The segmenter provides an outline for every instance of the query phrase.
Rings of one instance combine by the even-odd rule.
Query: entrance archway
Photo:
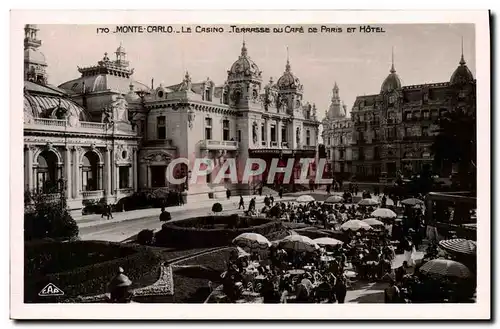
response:
[[[43,193],[48,194],[57,192],[57,167],[58,159],[57,155],[53,152],[49,151],[44,151],[39,154],[37,160],[36,183],[36,189],[39,193]]]
[[[98,172],[99,157],[95,152],[89,151],[84,154],[82,164],[81,176],[82,188],[83,191],[93,191],[98,190],[99,186],[99,180],[102,178],[98,176]]]

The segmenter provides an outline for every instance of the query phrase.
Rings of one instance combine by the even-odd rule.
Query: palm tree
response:
[[[431,149],[434,156],[435,168],[442,168],[442,164],[449,164],[458,166],[458,170],[456,179],[460,189],[475,190],[476,180],[476,122],[475,113],[469,112],[460,108],[449,112],[441,116],[437,123],[439,127],[438,132]]]

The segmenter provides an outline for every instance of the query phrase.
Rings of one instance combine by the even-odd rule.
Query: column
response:
[[[132,187],[134,188],[134,192],[137,192],[138,186],[137,173],[138,169],[137,154],[137,149],[133,149],[133,161],[132,165],[133,177],[133,183]]]
[[[111,179],[111,152],[109,148],[107,148],[105,152],[105,196],[109,196],[112,194]]]
[[[276,127],[277,131],[277,133],[276,131],[278,147],[280,147],[281,149],[282,143],[282,121],[278,119]]]
[[[147,188],[151,188],[152,186],[152,180],[151,167],[148,163],[147,170]]]
[[[97,185],[98,190],[103,190],[103,178],[104,180],[103,173],[103,168],[104,164],[103,163],[99,163],[98,168],[98,187]]]
[[[79,195],[80,191],[80,180],[81,176],[80,169],[80,165],[79,150],[76,146],[73,149],[74,152],[73,171],[74,178],[72,186],[73,188],[73,198],[77,198],[81,195]]]
[[[66,187],[66,196],[69,200],[72,196],[72,181],[71,160],[71,150],[68,146],[65,149],[65,167]]]
[[[269,119],[267,119],[266,122],[266,145],[267,147],[271,147],[271,124]]]
[[[120,167],[117,165],[115,165],[114,168],[115,170],[113,175],[114,175],[113,179],[114,185],[114,190],[116,191],[116,195],[119,188],[119,171]]]
[[[32,146],[28,146],[27,151],[27,169],[26,167],[27,173],[27,183],[29,191],[33,190],[34,188],[34,180],[33,161],[33,148]]]

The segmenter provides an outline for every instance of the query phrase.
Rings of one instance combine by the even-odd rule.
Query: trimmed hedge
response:
[[[272,221],[268,219],[260,217],[253,217],[245,216],[232,215],[228,216],[207,216],[181,220],[175,222],[163,224],[161,230],[156,233],[155,240],[156,245],[161,246],[187,247],[194,248],[227,246],[231,244],[234,238],[243,233],[252,232],[267,236],[283,229],[282,223],[278,221]]]
[[[46,241],[25,244],[25,284],[24,298],[26,303],[40,302],[49,303],[59,302],[80,296],[106,293],[108,283],[117,272],[119,267],[123,268],[126,274],[135,285],[147,275],[153,272],[158,273],[160,262],[160,256],[147,247],[121,244],[101,241],[80,241],[63,243]],[[64,292],[64,296],[56,297],[41,297],[37,294],[49,283],[54,284]],[[95,263],[96,257],[100,257],[99,262]]]

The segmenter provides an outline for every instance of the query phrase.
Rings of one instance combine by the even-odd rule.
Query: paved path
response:
[[[122,242],[135,235],[144,229],[150,229],[155,230],[160,229],[162,224],[159,220],[160,208],[148,209],[113,214],[114,218],[109,220],[101,219],[101,215],[92,215],[86,218],[86,221],[80,220],[77,221],[80,231],[79,235],[82,240],[101,240],[117,242]],[[199,216],[203,216],[211,214],[211,207],[214,202],[220,202],[223,206],[223,214],[243,213],[243,210],[238,210],[239,197],[235,197],[230,200],[212,201],[210,203],[202,204],[185,205],[185,206],[167,208],[171,215],[173,221]],[[263,208],[263,201],[264,197],[257,197],[257,209]],[[281,201],[289,201],[295,198],[285,197]],[[249,196],[245,198],[245,206],[248,207]]]

